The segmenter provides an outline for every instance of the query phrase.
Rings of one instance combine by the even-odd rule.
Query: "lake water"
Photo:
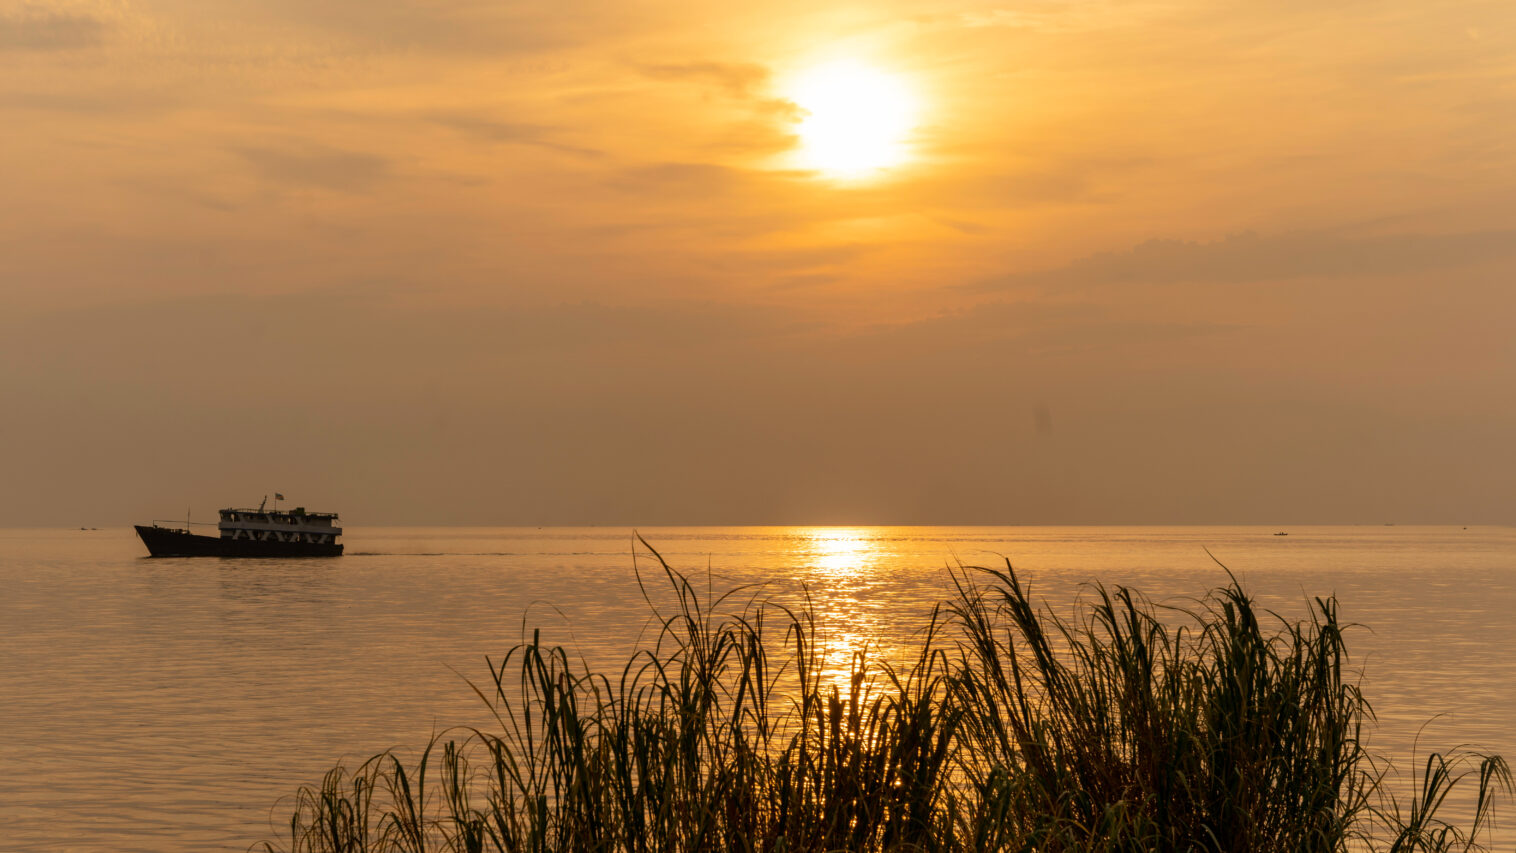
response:
[[[498,657],[534,627],[597,662],[620,662],[647,625],[648,609],[637,589],[632,531],[620,528],[348,528],[346,557],[323,560],[148,559],[131,531],[4,530],[0,532],[0,844],[5,851],[238,851],[277,834],[287,818],[286,797],[343,758],[353,763],[387,747],[417,748],[438,728],[484,721],[482,707],[463,678],[486,679],[485,655]],[[713,590],[762,581],[775,597],[792,601],[803,583],[810,590],[830,644],[841,652],[866,644],[886,655],[904,647],[949,587],[948,564],[992,564],[1007,556],[1055,610],[1067,615],[1085,581],[1132,585],[1160,601],[1199,595],[1227,580],[1206,549],[1233,570],[1262,603],[1289,616],[1304,616],[1310,596],[1337,594],[1345,620],[1365,625],[1348,636],[1379,721],[1372,744],[1409,771],[1411,751],[1422,725],[1421,752],[1469,742],[1516,758],[1516,528],[1388,527],[1289,528],[1217,527],[1173,528],[678,528],[641,531],[675,567],[710,578]]]

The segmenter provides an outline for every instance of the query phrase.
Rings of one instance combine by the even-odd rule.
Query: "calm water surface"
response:
[[[486,722],[463,678],[486,679],[485,654],[497,657],[535,626],[594,661],[619,662],[647,626],[648,609],[637,588],[631,530],[610,528],[558,529],[348,528],[346,557],[324,560],[148,559],[130,531],[0,530],[0,848],[9,851],[238,851],[275,834],[288,816],[284,798],[343,758],[353,763],[383,748],[420,746],[436,728]],[[782,600],[809,588],[831,645],[841,653],[866,644],[887,656],[904,648],[949,587],[947,564],[990,564],[1007,555],[1055,609],[1066,614],[1088,580],[1133,585],[1159,600],[1198,595],[1227,581],[1205,549],[1227,564],[1264,604],[1290,616],[1304,615],[1308,597],[1336,593],[1345,619],[1367,626],[1348,636],[1379,719],[1372,745],[1406,766],[1421,725],[1421,751],[1470,742],[1516,758],[1516,634],[1516,528],[1298,527],[1279,538],[1273,528],[943,528],[695,528],[642,530],[674,566],[709,576],[714,590],[757,581]]]

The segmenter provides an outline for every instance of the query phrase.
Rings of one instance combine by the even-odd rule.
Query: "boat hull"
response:
[[[195,534],[184,530],[154,526],[135,525],[135,529],[153,557],[308,557],[341,556],[344,546],[339,543],[324,543],[264,541],[249,539],[226,539]]]

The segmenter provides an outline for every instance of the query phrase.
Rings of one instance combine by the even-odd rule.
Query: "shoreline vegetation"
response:
[[[1502,758],[1463,749],[1429,755],[1408,786],[1361,742],[1374,717],[1351,669],[1335,598],[1315,598],[1308,620],[1292,621],[1258,609],[1235,579],[1184,609],[1154,604],[1132,589],[1092,586],[1090,600],[1068,621],[1047,610],[1011,566],[954,570],[954,597],[935,608],[910,664],[897,667],[856,654],[839,682],[832,678],[812,610],[775,604],[752,587],[704,595],[645,542],[668,590],[642,589],[655,618],[655,636],[616,672],[595,672],[537,634],[490,663],[490,682],[472,685],[493,716],[491,728],[456,728],[436,734],[413,762],[386,751],[351,769],[339,765],[294,795],[286,840],[259,844],[266,853],[418,853],[422,851],[659,851],[1313,851],[1380,850],[1398,853],[1480,850],[1497,800],[1510,797],[1513,779]],[[1466,804],[1459,822],[1447,817],[1451,796]]]

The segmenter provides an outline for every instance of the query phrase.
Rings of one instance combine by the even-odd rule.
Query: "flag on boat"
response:
[[[275,497],[276,500],[285,500],[285,497],[280,493],[276,492]]]

